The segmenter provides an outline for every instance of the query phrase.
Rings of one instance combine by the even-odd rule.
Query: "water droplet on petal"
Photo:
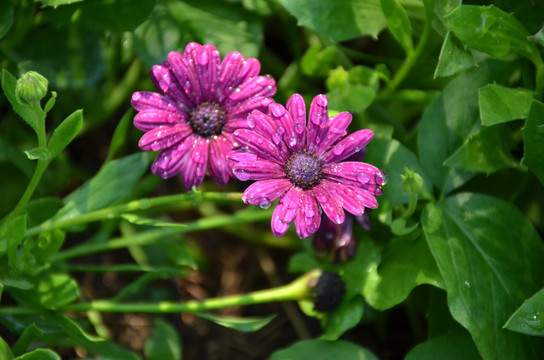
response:
[[[321,196],[317,196],[318,201],[323,204],[323,203],[327,203],[328,202],[328,198],[326,196],[320,195]]]
[[[280,135],[285,133],[285,128],[281,126],[278,126],[276,130],[277,130],[277,131]]]
[[[387,175],[382,171],[380,171],[375,174],[375,180],[376,184],[380,185],[384,185],[387,183],[388,179]]]
[[[289,138],[288,141],[289,145],[292,147],[296,146],[297,142],[297,139],[295,138]]]
[[[326,107],[328,104],[328,100],[326,96],[324,95],[320,95],[316,96],[316,103],[321,106],[324,107]]]
[[[275,132],[272,136],[272,139],[275,144],[278,145],[281,143],[281,138],[280,134],[276,133]]]
[[[274,115],[276,117],[280,117],[284,115],[286,111],[286,109],[281,105],[276,103],[269,105],[269,108],[273,116]]]
[[[382,195],[383,191],[382,191],[381,187],[378,187],[374,192],[375,195],[378,196]]]
[[[340,143],[339,143],[335,146],[334,146],[333,150],[332,150],[335,155],[341,155],[344,151],[345,147],[344,144]]]
[[[264,197],[259,200],[259,205],[262,209],[266,209],[270,207],[271,205],[271,203],[269,199],[265,197]]]
[[[296,123],[295,126],[295,132],[299,133],[297,134],[302,134],[304,131],[304,125],[301,123]]]
[[[209,60],[208,53],[207,51],[202,51],[198,56],[198,58],[197,59],[200,65],[205,65],[207,64]]]
[[[263,143],[263,139],[261,137],[257,137],[257,143],[262,144]]]
[[[255,120],[253,118],[249,117],[248,117],[247,121],[248,125],[251,129],[254,129],[256,125]]]
[[[242,169],[235,169],[234,172],[235,176],[241,181],[245,181],[249,180],[251,176],[250,175],[246,170]]]
[[[370,178],[370,176],[368,174],[364,173],[360,173],[356,175],[357,180],[362,184],[365,184],[369,182]]]
[[[315,214],[315,212],[311,209],[307,209],[305,213],[305,216],[308,218],[313,218]]]
[[[202,165],[199,165],[196,169],[196,175],[199,176],[199,177],[204,175],[206,170],[206,167]]]

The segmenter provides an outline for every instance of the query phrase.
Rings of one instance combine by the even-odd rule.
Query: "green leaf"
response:
[[[477,94],[478,89],[492,80],[499,82],[510,72],[508,65],[493,61],[486,61],[478,67],[469,70],[461,74],[450,82],[444,89],[441,95],[432,102],[425,110],[419,124],[418,135],[418,148],[421,164],[426,170],[431,180],[441,192],[446,193],[466,182],[473,174],[453,168],[444,167],[444,161],[448,158],[463,145],[472,132],[474,127],[479,125]]]
[[[57,93],[55,91],[51,91],[51,96],[44,106],[44,112],[47,114],[54,106],[56,102]]]
[[[126,145],[129,137],[128,134],[129,129],[131,129],[132,125],[132,121],[134,117],[135,111],[132,109],[128,109],[117,126],[112,137],[107,157],[104,163],[106,163],[114,159],[114,158],[121,149],[122,147]]]
[[[367,146],[367,154],[363,161],[372,164],[385,171],[389,178],[387,183],[383,188],[383,195],[378,197],[379,204],[381,211],[385,212],[399,205],[408,204],[410,200],[410,196],[403,191],[402,184],[402,180],[400,174],[404,172],[404,167],[410,168],[420,175],[423,180],[422,190],[420,194],[421,198],[431,198],[432,190],[432,181],[428,174],[419,161],[416,155],[395,139],[391,139],[382,137],[375,137]]]
[[[144,353],[147,360],[178,360],[182,358],[182,352],[180,340],[180,336],[172,326],[163,320],[157,319],[151,335],[144,345]]]
[[[536,175],[542,184],[544,184],[544,148],[543,144],[544,138],[544,104],[535,100],[532,103],[527,120],[522,130],[524,142],[524,156],[522,162],[524,164]]]
[[[397,40],[407,54],[413,51],[412,31],[409,19],[405,11],[397,0],[380,0],[381,7],[389,29],[394,38]]]
[[[81,11],[80,20],[84,25],[95,30],[100,31],[106,30],[116,32],[132,31],[144,21],[145,21],[155,6],[156,0],[95,0],[91,1],[85,1],[75,6]]]
[[[282,360],[303,359],[322,360],[339,359],[362,360],[378,360],[378,358],[370,351],[362,347],[343,340],[332,341],[324,340],[306,340],[297,342],[289,347],[275,352],[268,360]]]
[[[455,37],[450,30],[446,35],[440,53],[437,66],[434,74],[434,78],[451,76],[463,70],[471,68],[474,64],[472,54],[466,49],[464,47],[456,37]]]
[[[453,331],[430,339],[412,348],[403,360],[435,360],[439,354],[441,360],[457,360],[461,359],[466,360],[480,360],[481,358],[469,334],[465,331]]]
[[[469,137],[465,144],[458,149],[452,156],[445,160],[444,165],[446,166],[474,172],[482,172],[489,174],[508,167],[515,167],[518,163],[511,154],[509,140],[511,130],[503,126],[493,126],[491,127],[485,127]]]
[[[331,68],[333,68],[338,61],[339,54],[337,48],[334,46],[328,46],[324,48],[321,44],[315,44],[308,49],[301,59],[300,63],[301,69],[307,76],[323,77],[327,76]]]
[[[57,6],[70,4],[83,1],[84,0],[33,0],[36,2],[42,3],[42,7],[46,7],[48,6],[56,8]]]
[[[362,300],[361,296],[356,296],[345,300],[336,308],[328,314],[328,316],[322,318],[322,325],[326,332],[319,338],[322,340],[336,340],[348,330],[353,328],[358,325],[363,315],[364,309],[364,303]]]
[[[27,217],[26,215],[21,215],[16,217],[8,222],[5,222],[0,225],[0,255],[2,255],[11,249],[16,247],[20,244],[24,237],[26,231]]]
[[[381,257],[380,253],[376,245],[368,237],[359,236],[359,229],[356,233],[358,240],[356,253],[354,258],[346,263],[341,265],[342,273],[342,278],[346,285],[345,299],[349,299],[353,298],[357,295],[364,295],[369,289],[373,288],[379,279],[377,270]]]
[[[60,199],[52,197],[44,197],[36,199],[30,202],[26,205],[25,210],[28,216],[28,228],[39,225],[48,219],[55,215],[58,210],[63,207],[63,203]]]
[[[0,359],[10,360],[13,359],[13,354],[8,344],[0,337]]]
[[[25,151],[24,152],[29,160],[37,160],[48,161],[51,157],[49,152],[47,148],[45,147],[38,147]]]
[[[16,87],[17,79],[5,69],[2,70],[2,87],[5,95],[8,100],[17,114],[36,132],[38,131],[39,123],[44,121],[44,116],[39,106],[34,106],[21,102],[16,95]]]
[[[40,276],[34,289],[36,290],[37,301],[43,306],[47,308],[58,308],[73,301],[79,297],[79,289],[76,281],[67,275],[62,273],[52,274],[46,276]]]
[[[64,199],[65,205],[57,214],[54,219],[57,220],[69,217],[77,216],[92,211],[100,209],[112,204],[117,201],[130,195],[134,186],[148,167],[152,156],[150,153],[138,153],[116,160],[112,161],[104,166],[96,175]]]
[[[379,79],[377,74],[373,69],[363,66],[355,66],[348,71],[344,70],[341,66],[329,72],[329,75],[326,81],[326,86],[328,90],[327,95],[329,99],[329,108],[345,111],[360,112],[367,108],[373,101],[379,86]]]
[[[10,29],[13,24],[14,11],[14,7],[12,3],[5,1],[0,4],[0,40],[4,37]]]
[[[529,33],[523,26],[513,15],[493,6],[462,5],[444,17],[446,25],[465,45],[472,49],[487,53],[495,57],[503,57],[510,54],[519,54],[528,58],[536,64],[542,63],[539,52],[535,44],[528,40]]]
[[[489,84],[479,89],[478,93],[480,114],[483,126],[489,126],[519,119],[526,119],[529,113],[534,93],[529,89],[512,88],[506,87],[496,84]]]
[[[504,326],[509,330],[529,335],[540,336],[544,336],[544,288],[526,300],[524,302],[508,320]]]
[[[47,349],[37,349],[30,352],[17,357],[12,360],[61,360],[61,359],[58,354],[57,355],[54,351]]]
[[[382,259],[378,268],[378,274],[379,278],[365,293],[365,298],[372,307],[379,310],[389,309],[405,300],[413,289],[422,284],[429,284],[441,288],[445,287],[444,282],[435,261],[423,236],[421,236],[414,240],[406,238],[398,238],[389,243],[382,255]]]
[[[437,204],[431,203],[424,210],[422,218],[423,228],[432,253],[443,276],[448,298],[448,305],[454,318],[469,331],[482,357],[488,359],[541,358],[544,344],[534,342],[531,338],[501,329],[504,323],[526,298],[544,285],[544,247],[538,234],[523,214],[512,204],[490,196],[474,194],[459,194]]]
[[[252,14],[241,9],[239,5],[221,1],[209,0],[191,0],[182,2],[169,2],[166,6],[157,5],[148,19],[135,30],[135,50],[148,67],[165,61],[169,52],[173,50],[183,51],[187,42],[212,43],[217,47],[223,57],[232,51],[238,51],[246,57],[258,57],[262,41],[263,24]]]
[[[214,315],[206,313],[196,313],[196,315],[202,318],[206,319],[224,327],[237,330],[243,332],[254,332],[260,329],[265,326],[273,320],[276,316],[275,314],[264,317],[243,317],[245,318],[238,317],[224,316]]]
[[[332,40],[338,42],[365,35],[369,35],[376,38],[378,34],[386,25],[385,17],[381,10],[380,0],[347,0],[343,1],[329,0],[312,1],[300,0],[280,0],[280,2],[298,21],[299,25],[307,27],[328,36]]]
[[[74,138],[80,130],[83,123],[82,110],[76,110],[62,121],[62,123],[55,129],[47,146],[50,154],[49,161],[50,161],[60,153]]]

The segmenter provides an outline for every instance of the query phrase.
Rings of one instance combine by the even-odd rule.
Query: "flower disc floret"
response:
[[[322,212],[336,225],[343,223],[345,218],[344,210],[356,216],[362,215],[366,208],[376,208],[378,204],[376,198],[381,192],[386,180],[384,172],[369,164],[356,161],[344,161],[364,148],[373,137],[373,131],[365,129],[348,134],[347,130],[352,118],[348,112],[343,112],[333,117],[328,117],[328,98],[324,95],[317,95],[311,103],[307,122],[305,102],[300,95],[294,94],[287,102],[286,106],[276,103],[270,104],[268,114],[258,110],[252,111],[248,118],[249,128],[239,129],[233,132],[233,137],[238,145],[228,156],[235,176],[242,181],[257,180],[244,191],[242,199],[247,204],[268,207],[273,200],[279,199],[273,213],[271,224],[273,235],[278,236],[284,235],[293,220],[299,237],[306,238],[316,232],[320,225]]]
[[[154,173],[164,178],[169,178],[179,173],[184,187],[188,189],[199,185],[207,174],[219,184],[226,184],[233,176],[232,170],[227,164],[226,156],[233,146],[232,132],[236,129],[249,129],[248,114],[254,110],[266,111],[276,91],[275,81],[271,77],[259,75],[260,69],[259,60],[252,58],[244,58],[239,52],[231,52],[222,60],[215,46],[207,44],[188,43],[183,54],[173,51],[169,53],[168,60],[151,68],[150,77],[158,92],[137,91],[132,95],[132,105],[138,112],[134,119],[135,127],[145,132],[138,144],[144,151],[160,151],[151,168]]]

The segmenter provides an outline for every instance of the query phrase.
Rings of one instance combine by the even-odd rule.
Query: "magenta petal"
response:
[[[144,131],[149,131],[160,126],[165,125],[171,125],[179,123],[187,123],[187,117],[185,113],[180,111],[176,113],[168,111],[158,110],[145,110],[137,113],[134,118],[134,126],[138,129]]]
[[[131,103],[135,110],[139,111],[154,110],[162,110],[175,113],[180,111],[180,109],[175,102],[167,97],[157,93],[144,91],[138,91],[133,93]]]
[[[194,59],[189,59],[177,52],[173,51],[168,54],[168,60],[172,68],[172,72],[175,76],[177,81],[183,86],[183,89],[188,98],[195,104],[199,104],[203,101],[202,92],[200,88],[200,82],[194,64]]]
[[[340,204],[338,203],[333,194],[331,194],[322,186],[327,180],[323,180],[321,183],[313,188],[314,192],[319,203],[321,207],[330,220],[337,224],[343,223],[345,216],[344,212]]]
[[[150,71],[150,76],[152,81],[156,88],[162,92],[163,94],[168,96],[186,109],[192,109],[195,105],[183,91],[181,85],[177,81],[171,70],[169,63],[166,62],[160,65],[154,65]]]
[[[382,179],[382,171],[372,165],[361,162],[344,162],[338,163],[326,164],[323,168],[323,173],[326,179],[335,182],[339,182],[350,185],[360,187],[364,185],[371,184],[383,185],[383,182],[378,183],[376,182]]]
[[[293,124],[296,135],[297,140],[297,144],[302,147],[305,145],[306,137],[306,109],[305,105],[304,100],[301,95],[297,94],[293,94],[287,101],[286,108],[289,112],[293,120]]]
[[[256,180],[277,179],[285,177],[285,173],[281,166],[275,163],[268,161],[249,161],[245,162],[240,162],[236,163],[233,167],[233,172],[236,177],[241,181]]]
[[[219,53],[213,45],[207,44],[197,49],[193,52],[193,56],[196,72],[199,78],[199,82],[204,101],[213,101],[215,98],[215,93],[218,81],[218,71],[220,63],[221,62]]]
[[[309,116],[307,124],[307,150],[313,153],[316,153],[320,143],[324,140],[324,136],[328,129],[329,118],[328,115],[328,98],[324,95],[317,95],[312,101],[309,112]]]
[[[300,238],[306,238],[310,236],[318,230],[321,222],[321,211],[317,203],[315,196],[314,191],[310,189],[301,192],[301,202],[299,211],[295,219],[295,226],[297,234]]]
[[[276,90],[276,86],[275,81],[271,77],[265,76],[256,76],[249,79],[243,83],[232,92],[228,98],[228,104],[235,104],[248,98],[248,97],[259,96],[271,96],[275,94]]]
[[[286,160],[286,156],[281,153],[280,149],[271,141],[254,131],[247,129],[237,129],[233,134],[236,141],[241,145],[247,147],[247,149],[260,157],[260,158],[275,162],[279,164],[284,162]]]
[[[350,124],[352,120],[352,115],[348,112],[342,112],[337,115],[330,120],[328,128],[323,139],[320,143],[317,150],[316,155],[318,156],[325,152],[329,147],[337,142],[346,133],[347,129]]]
[[[196,137],[189,155],[184,159],[184,163],[181,170],[181,178],[184,189],[189,190],[194,186],[200,185],[206,172],[208,155],[208,145],[206,139]]]
[[[292,186],[291,182],[286,179],[271,179],[269,180],[257,181],[249,186],[244,192],[242,198],[245,204],[256,205],[266,208],[270,206],[271,202],[273,201],[289,190]]]
[[[283,236],[289,227],[289,223],[293,221],[297,214],[299,207],[302,189],[295,186],[292,186],[288,192],[280,199],[273,213],[271,223],[272,231],[275,237]]]
[[[322,159],[325,163],[339,162],[347,158],[356,153],[366,146],[372,139],[374,135],[373,130],[364,129],[355,132],[352,134],[347,136],[334,145],[332,148],[323,154]]]
[[[255,96],[245,100],[234,105],[229,108],[229,116],[233,118],[241,118],[245,119],[252,111],[257,110],[262,112],[266,112],[270,104],[273,103],[273,99],[268,96]]]
[[[295,130],[295,124],[290,112],[289,112],[280,104],[274,103],[269,106],[269,110],[270,114],[274,117],[275,121],[276,132],[281,134],[285,144],[290,150],[290,152],[295,153],[299,152],[304,146],[303,137],[300,137],[298,133]]]
[[[210,175],[214,181],[221,185],[224,185],[228,183],[232,175],[232,172],[229,167],[227,162],[226,155],[231,149],[232,145],[225,136],[218,136],[217,138],[210,141],[210,148],[209,171]]]
[[[219,71],[219,80],[220,84],[217,90],[217,100],[222,103],[231,93],[235,91],[238,86],[249,78],[257,75],[260,70],[260,64],[258,60],[251,58],[246,60],[239,52],[231,52],[224,58]]]
[[[140,148],[147,151],[156,151],[170,147],[180,142],[192,133],[189,125],[185,124],[177,124],[173,126],[160,126],[145,133],[141,138],[139,142]]]
[[[276,125],[275,121],[269,116],[264,114],[260,111],[256,110],[249,115],[247,119],[249,127],[262,136],[267,139],[270,139],[277,146],[281,148],[282,140],[280,133],[278,133],[279,129]]]

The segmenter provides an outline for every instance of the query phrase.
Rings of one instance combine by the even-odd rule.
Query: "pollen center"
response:
[[[311,188],[320,183],[323,176],[322,169],[322,165],[313,154],[305,152],[301,152],[292,155],[286,163],[285,168],[286,175],[294,185],[306,190]]]
[[[189,119],[189,123],[194,133],[198,134],[199,136],[207,138],[212,136],[221,134],[224,125],[226,121],[226,111],[220,106],[211,102],[203,102],[191,111]]]

